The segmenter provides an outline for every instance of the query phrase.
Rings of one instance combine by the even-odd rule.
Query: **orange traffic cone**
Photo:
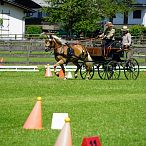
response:
[[[24,125],[23,126],[24,129],[42,129],[42,120],[41,105],[41,97],[39,97],[38,96],[37,101],[34,107],[26,121]]]
[[[59,76],[59,78],[64,78],[65,76],[65,75],[62,69],[60,69]]]
[[[58,137],[54,146],[72,146],[72,139],[70,125],[70,118],[66,118],[65,121],[65,123]]]
[[[50,69],[50,65],[48,64],[47,63],[46,74],[45,72],[45,77],[52,77],[52,73]]]

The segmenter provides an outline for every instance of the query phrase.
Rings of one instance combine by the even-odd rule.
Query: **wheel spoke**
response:
[[[110,61],[107,66],[107,73],[108,79],[119,79],[120,75],[120,66],[118,62],[114,61]]]
[[[126,61],[124,69],[124,72],[126,79],[135,79],[133,80],[137,79],[138,75],[139,77],[139,65],[136,59],[132,58],[130,60]]]
[[[104,64],[100,64],[98,67],[98,74],[101,80],[102,79],[106,79],[106,72],[107,74],[106,69],[106,65]]]

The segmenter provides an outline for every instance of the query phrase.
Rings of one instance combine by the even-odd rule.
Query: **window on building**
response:
[[[141,10],[136,10],[134,11],[133,12],[133,18],[136,19],[140,19],[141,17]]]
[[[26,13],[26,17],[29,17],[33,15],[33,13]]]

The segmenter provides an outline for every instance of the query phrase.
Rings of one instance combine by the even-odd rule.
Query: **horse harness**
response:
[[[66,44],[61,46],[61,50],[62,51],[58,52],[53,53],[55,54],[55,58],[56,57],[59,55],[67,58],[67,62],[70,60],[68,59],[74,58],[74,57],[82,60],[83,58],[80,56],[76,56],[73,49],[72,48],[69,44]],[[64,54],[64,51],[65,47],[64,49],[65,46],[69,47],[67,49],[67,54]],[[85,58],[86,58],[86,57],[85,56]]]

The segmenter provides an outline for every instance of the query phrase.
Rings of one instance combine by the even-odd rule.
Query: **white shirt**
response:
[[[122,45],[126,45],[130,46],[132,41],[131,38],[131,34],[129,33],[127,33],[123,35],[122,38]]]

